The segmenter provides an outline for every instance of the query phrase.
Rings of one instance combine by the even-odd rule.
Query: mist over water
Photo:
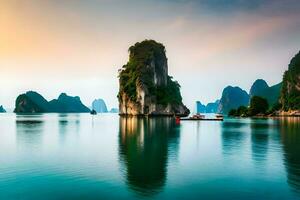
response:
[[[138,198],[171,199],[177,198],[202,199],[266,199],[300,199],[300,118],[292,118],[276,120],[232,119],[226,119],[222,122],[214,121],[182,121],[180,125],[175,124],[174,118],[124,118],[114,114],[105,114],[94,116],[86,114],[58,114],[26,115],[0,114],[0,199],[93,199],[106,198],[115,199]]]

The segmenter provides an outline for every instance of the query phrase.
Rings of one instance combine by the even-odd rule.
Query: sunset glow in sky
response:
[[[15,99],[20,94],[29,90],[37,91],[49,100],[57,97],[62,92],[81,97],[83,103],[89,106],[94,98],[104,98],[109,108],[118,106],[116,95],[118,91],[117,70],[128,61],[128,48],[136,42],[146,39],[153,39],[162,43],[166,46],[169,65],[169,73],[182,85],[182,95],[185,103],[193,110],[193,106],[196,99],[206,104],[219,98],[224,87],[228,85],[239,86],[248,91],[252,83],[259,78],[264,78],[271,86],[281,81],[282,75],[290,60],[300,49],[300,0],[189,0],[35,0],[0,0],[0,104],[7,108],[13,108]]]

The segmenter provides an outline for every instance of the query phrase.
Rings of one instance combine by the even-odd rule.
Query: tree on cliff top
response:
[[[250,101],[249,114],[251,116],[253,116],[259,114],[265,114],[267,111],[269,107],[268,101],[264,98],[257,96],[253,96]]]

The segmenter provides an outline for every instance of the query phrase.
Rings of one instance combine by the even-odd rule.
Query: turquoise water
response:
[[[52,114],[25,116],[10,114],[0,114],[0,199],[101,199],[105,198],[116,199],[248,199],[300,199],[300,120],[295,118],[275,120],[227,119],[222,122],[200,121],[182,121],[180,125],[176,125],[173,119],[167,118],[146,119],[128,118],[121,118],[117,115],[107,114],[93,116],[85,114]]]

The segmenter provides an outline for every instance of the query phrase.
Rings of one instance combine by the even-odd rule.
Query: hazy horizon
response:
[[[30,90],[37,91],[48,100],[57,98],[62,91],[72,96],[79,96],[85,105],[90,106],[93,100],[100,98],[104,99],[109,109],[113,107],[118,107],[117,95],[118,91],[118,69],[128,61],[128,48],[137,42],[147,39],[153,39],[165,45],[167,52],[169,68],[169,74],[180,83],[184,103],[193,110],[195,101],[199,100],[205,104],[220,98],[223,88],[229,85],[240,87],[248,92],[253,82],[260,78],[266,80],[270,86],[279,83],[291,59],[300,49],[300,2],[296,0],[254,0],[250,2],[245,0],[180,0],[174,1],[164,0],[160,1],[156,0],[143,1],[133,0],[124,1],[120,0],[46,0],[42,1],[36,0],[21,1],[17,0],[0,0],[0,104],[7,108],[13,108],[16,97],[20,94]]]

